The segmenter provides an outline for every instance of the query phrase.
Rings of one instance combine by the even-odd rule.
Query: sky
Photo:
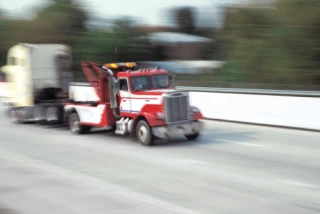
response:
[[[191,6],[197,8],[197,19],[201,21],[201,23],[212,23],[217,21],[219,22],[221,18],[221,9],[222,3],[227,4],[245,2],[248,0],[77,0],[82,5],[92,14],[95,16],[103,18],[112,18],[118,16],[129,16],[134,17],[140,23],[154,25],[168,25],[170,21],[165,11],[169,8],[183,6]],[[25,17],[30,17],[31,11],[46,4],[47,0],[7,0],[0,2],[0,8],[10,13],[10,15]],[[262,1],[260,0],[249,0],[249,1]]]

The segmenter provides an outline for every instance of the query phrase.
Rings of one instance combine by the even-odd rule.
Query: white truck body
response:
[[[9,49],[7,57],[7,65],[1,67],[1,71],[5,73],[9,86],[7,87],[9,91],[8,94],[11,94],[13,103],[17,106],[30,106],[34,105],[34,97],[36,92],[44,88],[54,87],[57,88],[62,88],[64,92],[68,92],[68,84],[72,79],[72,75],[70,71],[71,61],[71,48],[65,45],[59,44],[33,44],[19,43]]]
[[[73,82],[69,84],[69,98],[76,102],[97,102],[100,100],[95,91],[93,87],[88,83],[84,83],[78,82],[80,83],[74,82]]]

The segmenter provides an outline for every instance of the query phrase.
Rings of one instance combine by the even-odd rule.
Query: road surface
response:
[[[187,142],[182,137],[173,142],[161,142],[153,147],[145,147],[130,138],[116,136],[111,133],[99,131],[83,136],[72,135],[67,128],[43,126],[32,124],[14,125],[2,116],[0,122],[0,205],[16,214],[33,214],[37,213],[56,214],[103,214],[107,213],[118,214],[132,213],[147,214],[195,213],[221,214],[241,213],[264,214],[307,214],[320,213],[320,133],[312,132],[218,122],[205,122],[206,128],[198,142]]]

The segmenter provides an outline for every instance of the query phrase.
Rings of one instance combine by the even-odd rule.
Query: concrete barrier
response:
[[[209,119],[214,119],[250,123],[268,125],[289,127],[307,129],[320,130],[320,97],[314,97],[289,96],[279,95],[244,94],[221,93],[216,92],[190,92],[190,102],[191,104],[199,107],[205,117]]]

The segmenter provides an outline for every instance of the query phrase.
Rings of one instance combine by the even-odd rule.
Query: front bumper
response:
[[[167,139],[173,136],[178,134],[187,135],[198,133],[202,130],[203,126],[203,122],[199,121],[195,121],[191,122],[185,123],[170,125],[156,127],[152,127],[152,131],[155,136],[162,139]]]

